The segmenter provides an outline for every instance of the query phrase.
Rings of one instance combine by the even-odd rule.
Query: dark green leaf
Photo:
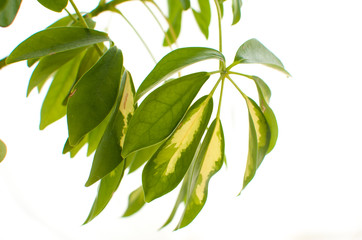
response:
[[[128,123],[132,116],[135,110],[134,99],[135,92],[133,82],[130,74],[127,71],[122,78],[122,87],[121,87],[116,106],[113,112],[110,120],[96,151],[93,162],[89,178],[86,183],[86,186],[90,186],[97,181],[102,178],[110,172],[123,161],[121,154],[122,149],[126,132],[128,127]]]
[[[215,119],[211,125],[204,139],[199,152],[195,161],[195,166],[190,170],[192,175],[187,196],[186,207],[179,223],[177,229],[184,227],[191,223],[201,210],[206,202],[208,191],[208,184],[212,176],[219,171],[223,164],[225,146],[222,126],[220,119]]]
[[[258,40],[254,39],[250,39],[240,46],[240,47],[237,52],[235,57],[234,62],[243,63],[253,63],[262,64],[269,67],[276,69],[290,76],[290,75],[285,69],[281,61],[270,51],[261,43]]]
[[[6,27],[10,25],[14,20],[16,16],[22,1],[20,0],[2,0],[2,5],[0,9],[0,26],[2,27]]]
[[[19,61],[28,59],[41,57],[59,52],[61,52],[91,45],[110,40],[107,34],[103,32],[96,31],[91,29],[76,27],[61,27],[57,28],[52,28],[41,31],[33,35],[24,41],[16,47],[7,59],[7,64]]]
[[[64,99],[67,95],[72,85],[76,78],[78,67],[82,56],[79,56],[69,62],[59,69],[54,78],[42,105],[41,112],[40,129],[43,130],[47,126],[61,118],[66,115],[66,107],[62,104]]]
[[[143,207],[145,203],[144,199],[144,195],[142,186],[141,186],[135,190],[131,193],[129,197],[128,206],[124,214],[123,213],[123,217],[127,217],[132,215],[137,212]]]
[[[181,4],[183,9],[186,10],[190,8],[190,0],[180,0]]]
[[[0,162],[1,162],[3,161],[5,157],[7,152],[7,148],[4,142],[0,139]]]
[[[181,123],[173,133],[151,158],[145,166],[142,175],[142,180],[145,197],[145,201],[148,202],[160,197],[174,189],[181,181],[189,167],[202,137],[206,128],[212,112],[213,105],[212,98],[205,96],[200,99],[194,104],[189,109]]]
[[[111,110],[116,101],[118,91],[120,82],[123,61],[122,52],[115,47],[111,47],[102,57],[77,83],[72,91],[68,101],[67,116],[69,139],[70,145],[76,145],[82,137],[102,122]]]
[[[177,126],[200,89],[209,77],[209,73],[204,72],[194,73],[166,83],[148,95],[144,100],[136,111],[130,123],[126,136],[122,156],[124,157],[133,152],[160,142],[170,135]]]
[[[143,95],[156,85],[167,78],[181,69],[194,63],[209,59],[217,59],[225,62],[224,56],[218,51],[214,49],[198,47],[189,47],[187,48],[183,48],[177,49],[171,52],[164,57],[158,62],[154,68],[144,80],[141,84],[137,91],[136,100],[140,99]]]
[[[209,32],[209,27],[211,20],[211,12],[209,0],[198,0],[200,8],[200,12],[197,11],[193,9],[192,8],[193,14],[199,27],[201,31],[208,40]]]
[[[85,224],[89,222],[102,212],[103,210],[107,205],[111,199],[114,193],[117,189],[123,177],[125,168],[124,163],[121,163],[112,171],[101,180],[98,190],[97,196],[94,202],[90,212],[85,222],[83,223]]]
[[[239,22],[240,18],[241,18],[241,14],[242,0],[232,0],[233,19],[232,25],[233,25]]]
[[[181,30],[182,17],[182,13],[183,9],[180,1],[176,0],[168,0],[168,23],[172,26],[167,30],[165,40],[164,38],[163,46],[169,46],[174,43],[176,42]]]
[[[68,2],[68,0],[38,0],[38,2],[42,4],[45,7],[51,10],[56,12],[60,12],[67,6]]]
[[[38,87],[39,91],[47,79],[49,79],[54,72],[55,72],[66,63],[84,51],[84,48],[77,48],[79,49],[75,49],[63,52],[57,53],[56,54],[43,57],[39,62],[39,63],[33,72],[31,77],[29,83],[27,91],[27,96],[29,95],[32,90],[36,87]]]
[[[135,171],[139,168],[151,158],[152,156],[162,144],[164,142],[162,142],[146,148],[144,148],[142,149],[136,152],[135,152],[130,164],[129,169],[129,174]]]

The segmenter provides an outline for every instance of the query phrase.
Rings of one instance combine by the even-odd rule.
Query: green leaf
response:
[[[38,2],[42,4],[45,7],[51,10],[56,12],[60,12],[67,6],[68,2],[68,0],[38,0]]]
[[[7,59],[7,64],[33,58],[37,58],[56,53],[74,49],[83,47],[110,40],[106,33],[97,31],[91,29],[76,27],[60,27],[58,28],[50,28],[36,33],[18,45],[9,56]]]
[[[232,6],[233,16],[233,20],[232,25],[233,25],[239,22],[240,18],[241,18],[241,14],[242,0],[232,0]]]
[[[102,178],[110,172],[124,160],[121,156],[121,152],[126,132],[128,127],[128,123],[133,114],[135,109],[134,102],[134,97],[135,93],[132,79],[130,74],[127,71],[122,78],[122,86],[118,98],[117,103],[107,127],[101,140],[97,148],[94,158],[90,174],[85,186],[89,186]]]
[[[135,171],[148,161],[161,145],[162,145],[163,141],[162,142],[146,148],[144,148],[136,152],[131,160],[131,162],[129,168],[129,174]]]
[[[169,46],[174,43],[176,42],[181,30],[182,16],[183,8],[180,1],[174,0],[168,0],[168,23],[172,26],[167,30],[165,40],[164,38],[163,46]]]
[[[97,196],[94,202],[90,212],[84,224],[87,224],[103,211],[103,210],[107,205],[111,199],[114,193],[117,189],[123,177],[124,173],[125,167],[124,163],[121,163],[112,171],[106,176],[102,179],[99,185]]]
[[[143,171],[142,178],[143,187],[145,195],[145,201],[149,202],[164,195],[174,189],[181,181],[189,167],[193,158],[200,141],[206,128],[212,112],[213,105],[212,98],[205,96],[200,99],[189,109],[181,123],[173,133],[151,158],[145,166]]]
[[[61,67],[72,59],[80,54],[84,51],[84,48],[77,48],[79,49],[75,49],[63,52],[57,53],[53,55],[46,56],[40,59],[39,63],[33,72],[31,77],[29,83],[27,91],[27,96],[29,96],[30,92],[36,87],[38,87],[39,91],[47,79],[49,79],[51,76],[53,74]]]
[[[112,114],[112,110],[111,113],[95,128],[91,131],[89,132],[88,137],[88,143],[87,156],[90,156],[97,148],[102,138],[107,127]]]
[[[83,147],[87,142],[88,140],[88,135],[86,135],[86,136],[82,138],[80,142],[75,146],[71,146],[69,143],[69,139],[68,138],[64,146],[63,150],[63,154],[70,153],[70,157],[73,158],[76,156],[76,155]]]
[[[177,126],[200,89],[209,77],[210,75],[205,72],[201,72],[184,76],[178,79],[166,83],[149,94],[144,100],[136,111],[130,123],[125,139],[125,144],[122,152],[122,156],[125,157],[133,152],[160,142],[170,135]]]
[[[219,171],[223,164],[225,146],[222,126],[220,119],[215,119],[211,125],[204,139],[196,159],[195,166],[191,169],[192,173],[191,181],[189,187],[185,210],[177,227],[179,229],[184,227],[191,223],[201,210],[205,204],[208,192],[208,184],[212,176]]]
[[[181,4],[183,9],[186,10],[190,8],[190,0],[180,0]]]
[[[0,162],[1,162],[3,161],[5,157],[7,152],[7,148],[4,142],[0,139]]]
[[[141,186],[135,190],[130,194],[128,202],[128,206],[125,212],[122,217],[127,217],[132,215],[140,210],[145,204],[144,198],[144,194],[142,186]]]
[[[271,134],[269,126],[265,117],[262,111],[256,103],[250,98],[243,94],[243,96],[247,104],[249,115],[249,146],[247,162],[245,171],[244,175],[243,190],[252,179],[255,175],[256,171],[260,165],[264,158],[267,153],[269,146]]]
[[[199,47],[189,47],[187,48],[180,48],[173,51],[168,54],[159,61],[154,68],[144,80],[141,84],[137,91],[136,100],[140,99],[143,95],[156,85],[178,71],[185,67],[198,62],[209,59],[217,59],[225,62],[224,56],[218,51],[214,49]]]
[[[209,27],[211,20],[211,12],[209,0],[198,0],[199,5],[200,9],[200,12],[196,11],[197,10],[192,9],[195,19],[201,31],[206,38],[207,39],[208,39],[209,33]]]
[[[2,4],[0,8],[0,26],[2,27],[6,27],[10,25],[14,20],[17,14],[20,7],[22,1],[20,0],[2,0]]]
[[[234,62],[242,63],[255,63],[264,65],[275,69],[280,71],[284,73],[288,76],[290,76],[290,75],[285,69],[281,61],[269,50],[261,43],[258,40],[254,39],[250,39],[240,46],[240,47],[237,52],[235,57]]]
[[[69,137],[69,141],[70,145],[75,145],[79,142],[81,138],[101,123],[111,110],[116,101],[120,82],[123,62],[122,52],[115,47],[111,47],[102,57],[77,83],[72,91],[68,101],[67,113],[67,117]]]
[[[66,115],[66,107],[62,104],[64,99],[67,95],[72,85],[76,78],[78,67],[82,56],[79,56],[69,62],[59,69],[54,78],[42,105],[41,111],[40,130],[42,130],[49,125],[54,122]]]

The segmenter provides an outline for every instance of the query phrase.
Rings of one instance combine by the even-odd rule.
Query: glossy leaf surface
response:
[[[2,27],[6,27],[10,25],[14,20],[16,16],[22,1],[20,0],[1,0],[0,15],[0,26]]]
[[[58,28],[50,28],[36,33],[18,45],[9,56],[7,59],[7,64],[19,61],[28,59],[41,57],[59,52],[61,52],[91,45],[110,40],[107,34],[103,32],[96,31],[91,29],[76,27],[60,27]]]
[[[166,83],[149,94],[140,105],[136,111],[131,121],[126,135],[125,144],[122,152],[122,156],[125,157],[129,154],[140,149],[153,145],[162,141],[172,133],[182,118],[201,87],[209,77],[209,74],[205,72],[201,72],[184,76]]]
[[[124,214],[123,213],[123,217],[127,217],[132,215],[140,210],[145,204],[144,195],[142,186],[135,190],[130,194],[128,202],[128,206]]]
[[[63,105],[63,100],[67,95],[72,85],[76,78],[77,74],[78,67],[81,59],[80,56],[69,62],[59,69],[55,76],[44,100],[42,105],[41,112],[40,129],[42,130],[49,125],[54,122],[66,115],[66,106]]]
[[[0,139],[0,162],[1,162],[3,161],[5,157],[7,152],[7,148],[4,142]]]
[[[69,139],[70,145],[76,145],[82,137],[102,122],[111,110],[116,101],[120,82],[123,62],[122,52],[115,47],[111,47],[102,57],[79,81],[75,86],[71,93],[68,101],[67,116]]]
[[[285,69],[281,61],[269,50],[261,43],[258,40],[254,39],[250,39],[240,46],[240,47],[237,52],[235,57],[234,62],[243,63],[253,63],[260,64],[273,68],[282,72],[289,76],[291,75],[285,70]]]
[[[51,10],[56,12],[60,12],[67,6],[68,0],[38,0],[38,2],[42,4],[45,7]]]
[[[198,0],[199,6],[200,8],[200,12],[199,12],[192,8],[193,14],[200,29],[204,36],[208,39],[209,33],[209,27],[211,20],[211,10],[209,0]]]
[[[126,132],[128,127],[128,123],[132,116],[135,110],[134,103],[134,98],[135,92],[132,79],[128,72],[124,74],[122,81],[122,86],[118,98],[116,107],[113,112],[110,120],[102,138],[98,146],[94,157],[90,175],[86,184],[86,186],[90,186],[97,181],[102,178],[110,172],[124,160],[121,156],[121,152]]]
[[[234,24],[238,23],[241,17],[241,10],[242,4],[242,0],[232,0],[233,19],[233,20],[232,24],[234,25]]]
[[[192,170],[191,179],[192,179],[189,186],[188,194],[185,209],[177,228],[182,228],[191,223],[201,210],[205,204],[208,192],[208,184],[212,176],[219,171],[223,164],[225,144],[223,132],[221,123],[219,119],[215,119],[209,128],[196,159],[195,165]]]
[[[159,61],[154,68],[144,80],[141,84],[137,91],[136,98],[137,100],[141,97],[152,88],[159,83],[167,78],[181,69],[194,63],[209,59],[217,59],[223,61],[225,60],[223,55],[218,51],[214,49],[209,48],[197,47],[190,47],[186,48],[180,48],[173,51],[168,54]]]
[[[183,7],[180,1],[184,1],[182,0],[168,0],[168,22],[170,26],[169,27],[166,33],[166,36],[163,43],[163,46],[168,46],[176,42],[181,30],[182,16]]]
[[[142,180],[145,197],[145,201],[148,202],[160,197],[174,189],[181,181],[190,165],[200,141],[206,128],[212,112],[213,104],[212,99],[205,96],[198,100],[188,111],[180,124],[174,132],[158,150],[147,163],[144,168],[142,176]]]

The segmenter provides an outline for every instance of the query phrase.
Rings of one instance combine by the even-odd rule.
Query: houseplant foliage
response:
[[[168,14],[163,13],[155,0],[132,0],[141,2],[150,11],[160,11],[164,19],[156,19],[167,23],[168,29],[164,31],[163,46],[170,47],[171,51],[155,64],[154,68],[136,89],[133,83],[132,74],[124,66],[122,51],[116,45],[106,32],[96,30],[94,18],[107,11],[124,16],[120,10],[122,4],[126,4],[131,0],[100,0],[99,5],[87,13],[80,13],[74,0],[37,0],[40,4],[52,11],[59,12],[66,11],[68,15],[51,24],[45,29],[32,35],[21,43],[5,58],[0,61],[0,68],[19,61],[26,61],[29,67],[36,65],[28,85],[28,94],[36,88],[40,91],[46,81],[52,81],[42,105],[40,126],[41,130],[63,117],[67,118],[68,136],[63,151],[74,157],[84,145],[88,144],[88,155],[94,154],[90,175],[85,185],[90,186],[99,182],[98,193],[85,224],[102,212],[119,186],[126,172],[131,173],[143,166],[142,185],[129,195],[129,205],[123,216],[130,216],[142,208],[146,203],[163,196],[181,185],[179,194],[174,207],[164,226],[170,223],[182,202],[185,207],[176,229],[189,225],[202,209],[206,201],[210,179],[225,163],[225,140],[220,113],[225,81],[230,81],[245,101],[249,120],[249,149],[244,177],[243,188],[251,181],[264,158],[275,146],[278,135],[277,121],[270,106],[271,91],[265,82],[259,77],[233,71],[233,67],[240,64],[261,64],[275,69],[289,75],[280,60],[260,42],[252,38],[239,47],[231,64],[227,65],[222,50],[222,34],[221,23],[223,14],[233,14],[232,24],[236,24],[240,21],[242,4],[241,0],[231,0],[231,9],[224,9],[224,0],[200,0],[196,1],[184,0],[167,0]],[[196,46],[174,49],[181,31],[182,19],[184,11],[192,11],[195,21],[203,35],[208,38],[213,6],[216,9],[219,33],[219,44],[218,49]],[[12,23],[20,6],[21,0],[12,1],[8,0],[0,4],[0,26],[7,27]],[[209,72],[202,71],[184,75],[179,71],[203,60],[219,61],[219,68]],[[256,101],[247,96],[238,86],[233,79],[244,78],[254,81],[259,97]],[[207,81],[215,81],[214,85],[207,95],[198,97],[198,93]],[[217,89],[221,89],[218,102],[214,103],[213,96]],[[0,148],[3,153],[7,148],[1,141]]]

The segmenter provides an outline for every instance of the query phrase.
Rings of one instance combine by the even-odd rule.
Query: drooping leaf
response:
[[[54,122],[66,115],[66,107],[62,104],[64,99],[67,95],[72,85],[76,78],[78,67],[82,56],[78,56],[60,68],[56,74],[54,78],[42,105],[41,111],[40,130],[42,130],[49,125]]]
[[[68,2],[68,0],[38,0],[38,2],[42,4],[45,7],[51,10],[56,12],[60,12],[67,6]]]
[[[135,110],[134,99],[135,92],[133,82],[130,74],[127,71],[122,78],[122,86],[118,98],[117,103],[107,127],[101,140],[98,146],[94,157],[90,175],[86,183],[86,187],[91,185],[105,176],[110,172],[124,160],[121,156],[121,152],[123,145],[126,131],[128,127],[128,123],[132,116]]]
[[[125,212],[122,217],[127,217],[132,215],[140,210],[145,204],[144,195],[142,186],[141,186],[135,190],[130,194],[128,202],[128,206]]]
[[[168,22],[171,26],[169,28],[166,33],[166,36],[163,43],[163,46],[169,46],[174,43],[176,42],[181,30],[182,16],[183,9],[180,1],[178,0],[168,0]]]
[[[46,56],[42,58],[37,66],[34,70],[30,79],[27,91],[27,95],[28,97],[30,93],[36,86],[40,90],[46,80],[50,78],[52,74],[53,74],[61,67],[75,57],[81,54],[84,50],[84,48],[77,48],[79,49],[75,49],[63,52],[57,53],[53,55]]]
[[[114,193],[117,189],[123,177],[124,173],[125,167],[124,163],[120,163],[116,168],[103,178],[100,182],[97,195],[90,212],[84,224],[88,223],[101,213],[103,210],[107,205],[111,199]]]
[[[243,94],[243,96],[247,104],[249,115],[249,147],[246,167],[244,175],[243,190],[252,179],[255,175],[256,171],[260,165],[264,158],[267,153],[269,147],[271,134],[269,126],[265,117],[262,111],[258,105],[250,98]]]
[[[101,58],[78,82],[72,91],[68,101],[67,113],[67,117],[69,137],[69,141],[70,145],[76,145],[82,137],[102,122],[111,110],[116,101],[118,91],[120,82],[123,62],[122,52],[115,47],[111,47]]]
[[[89,156],[97,149],[98,145],[102,138],[107,127],[112,114],[112,112],[108,114],[108,115],[98,126],[88,133],[88,143],[87,156]]]
[[[146,148],[144,148],[136,152],[131,160],[131,162],[129,168],[129,174],[135,171],[139,168],[151,158],[152,156],[162,144],[164,142],[162,142]]]
[[[235,57],[234,62],[242,63],[252,63],[261,64],[275,69],[280,71],[284,73],[288,76],[290,76],[290,75],[285,69],[281,61],[269,50],[261,43],[258,40],[254,39],[250,39],[240,46],[240,47],[237,52]]]
[[[106,33],[90,29],[77,27],[59,27],[57,28],[52,28],[41,31],[33,35],[18,45],[12,52],[7,59],[7,64],[23,60],[34,58],[42,57],[47,55],[92,45],[98,43],[110,40]]]
[[[224,14],[224,1],[226,0],[218,0],[221,12],[222,18]]]
[[[224,55],[218,51],[214,49],[199,47],[189,47],[187,48],[180,48],[173,51],[168,54],[159,61],[154,68],[144,80],[141,84],[137,91],[136,100],[140,99],[143,95],[156,85],[167,78],[181,69],[194,63],[209,59],[215,59],[225,61]]]
[[[182,118],[203,84],[204,84],[209,77],[209,74],[205,72],[201,72],[184,76],[180,78],[166,83],[148,95],[144,100],[136,111],[131,121],[126,135],[124,149],[123,147],[122,156],[125,157],[131,153],[140,149],[153,145],[162,141],[172,133]]]
[[[211,116],[213,106],[212,99],[205,96],[198,100],[188,111],[180,124],[170,137],[166,141],[157,151],[147,163],[144,168],[142,176],[142,180],[145,197],[145,201],[149,202],[164,195],[174,189],[181,181],[189,167]]]
[[[233,19],[232,25],[233,25],[239,22],[240,18],[241,18],[241,14],[242,0],[232,0]]]
[[[183,9],[186,10],[190,8],[190,0],[180,0],[181,4]]]
[[[200,29],[206,39],[208,39],[209,33],[209,27],[211,20],[211,12],[209,0],[198,0],[199,6],[200,8],[200,12],[199,12],[192,8],[193,14]]]
[[[192,171],[191,175],[192,175],[187,196],[186,205],[185,209],[177,228],[179,229],[184,227],[191,223],[201,210],[206,202],[208,191],[208,184],[212,176],[217,172],[218,172],[223,164],[225,143],[224,142],[224,137],[221,122],[219,119],[215,119],[211,125],[204,139],[199,152],[195,161],[195,165],[193,169],[189,169]]]
[[[69,152],[71,158],[74,158],[77,154],[84,146],[87,143],[88,139],[88,135],[85,135],[78,144],[74,146],[72,146],[69,144],[69,140],[68,138],[64,146],[63,151],[62,153],[65,154]]]
[[[0,26],[2,27],[6,27],[10,25],[14,20],[20,7],[22,1],[20,0],[2,0],[1,4],[0,13]]]
[[[3,161],[5,157],[7,152],[7,148],[4,142],[0,139],[0,162],[1,162]]]

